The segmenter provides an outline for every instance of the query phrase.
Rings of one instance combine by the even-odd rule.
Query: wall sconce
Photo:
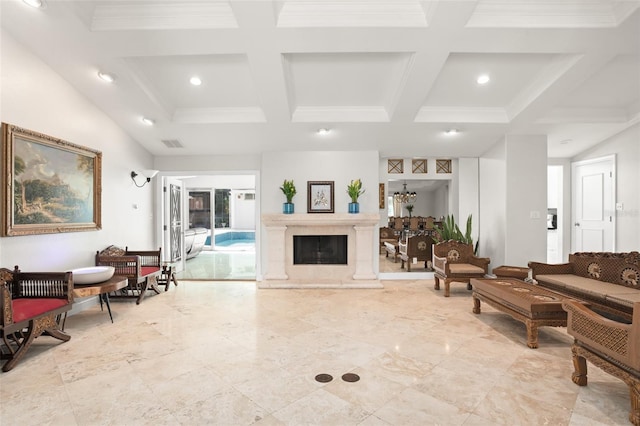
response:
[[[140,186],[137,182],[136,177],[140,175],[134,171],[131,171],[131,178],[135,185],[140,188],[144,186],[151,181],[151,179],[160,171],[156,170],[142,170],[141,172],[142,176],[146,178]]]

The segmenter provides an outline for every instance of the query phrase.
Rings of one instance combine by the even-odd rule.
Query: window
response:
[[[229,219],[229,207],[230,189],[215,189],[215,228],[224,228],[230,226]]]

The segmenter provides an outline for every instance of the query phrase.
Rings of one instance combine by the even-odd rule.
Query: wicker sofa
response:
[[[595,310],[612,318],[619,318],[629,322],[632,320],[634,303],[640,302],[640,253],[634,251],[625,253],[589,252],[582,252],[570,254],[568,263],[558,264],[549,264],[537,262],[528,262],[532,272],[532,277],[539,285],[566,296],[586,302]]]
[[[587,360],[608,373],[624,381],[629,387],[631,406],[629,417],[630,422],[636,426],[640,426],[640,301],[634,304],[632,324],[628,324],[615,321],[603,317],[576,300],[566,299],[563,303],[563,309],[568,312],[567,325],[567,332],[575,338],[572,350],[574,369],[571,380],[579,386],[587,386]]]

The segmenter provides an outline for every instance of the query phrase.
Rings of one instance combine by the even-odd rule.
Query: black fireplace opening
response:
[[[347,265],[347,235],[300,235],[298,236],[293,236],[294,265],[305,264],[320,264]]]

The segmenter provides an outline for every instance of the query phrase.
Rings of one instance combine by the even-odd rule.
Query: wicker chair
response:
[[[395,234],[393,230],[387,227],[382,227],[379,229],[379,233],[380,249],[381,253],[384,253],[385,249],[385,242],[392,243],[397,243],[398,239]]]
[[[451,240],[433,245],[433,267],[435,272],[434,277],[435,280],[434,289],[439,290],[441,279],[444,283],[444,297],[450,297],[450,282],[456,282],[466,283],[469,290],[471,290],[470,278],[483,278],[488,272],[489,258],[482,258],[474,256],[472,246],[473,245]]]
[[[5,268],[0,269],[0,335],[2,339],[0,346],[0,358],[9,360],[3,365],[2,370],[6,372],[12,369],[25,354],[35,339],[44,334],[66,342],[71,337],[60,330],[58,322],[61,315],[72,309],[73,299],[73,280],[71,272],[21,272],[17,265],[13,271]]]
[[[640,301],[634,304],[632,324],[623,323],[606,318],[588,308],[584,304],[572,299],[564,299],[563,308],[568,312],[567,325],[567,332],[575,338],[572,350],[574,369],[572,376],[573,382],[580,386],[587,386],[587,370],[586,359],[606,372],[624,381],[629,387],[631,403],[629,419],[633,425],[640,426]]]
[[[404,268],[405,261],[407,265],[407,271],[411,273],[411,268],[412,260],[415,259],[420,262],[424,262],[425,269],[431,269],[432,257],[432,248],[434,241],[429,235],[416,235],[408,238],[407,239],[406,243],[401,243],[399,247],[401,262],[401,268]]]
[[[434,229],[434,223],[435,219],[433,216],[429,216],[424,218],[424,229],[429,231]]]

